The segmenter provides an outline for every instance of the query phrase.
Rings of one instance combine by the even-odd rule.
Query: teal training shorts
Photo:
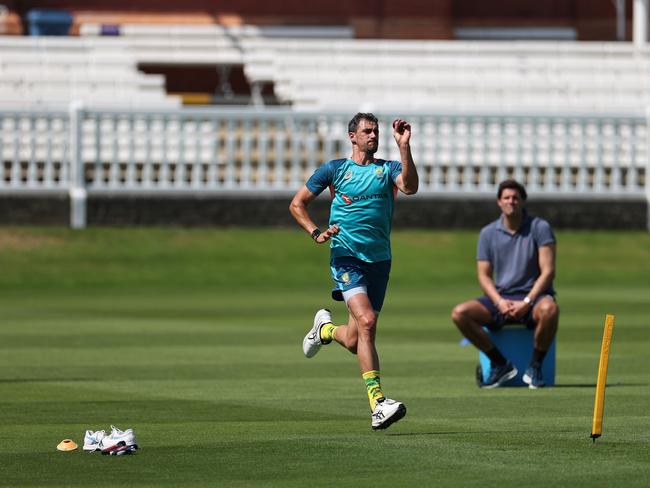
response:
[[[391,261],[389,260],[372,263],[366,262],[353,257],[337,257],[331,259],[330,265],[332,278],[335,286],[332,292],[332,298],[337,301],[344,301],[343,292],[360,287],[366,287],[368,297],[374,310],[380,312],[382,308],[387,288],[391,266]]]

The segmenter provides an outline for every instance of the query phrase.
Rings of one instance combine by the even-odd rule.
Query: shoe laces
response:
[[[125,433],[122,430],[112,425],[111,426],[111,435],[122,435]]]
[[[373,411],[374,412],[379,411],[379,413],[382,409],[380,408],[384,405],[389,405],[386,402],[388,399],[384,397],[375,401],[375,405]]]
[[[106,437],[106,434],[104,430],[100,430],[102,431],[87,431],[86,437],[90,440],[96,442],[98,442],[105,437]]]
[[[109,437],[113,438],[113,439],[125,437],[134,435],[132,429],[128,429],[124,430],[124,431],[112,425],[111,426],[111,434]]]

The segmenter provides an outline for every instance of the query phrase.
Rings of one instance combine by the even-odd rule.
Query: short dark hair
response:
[[[348,132],[356,132],[358,128],[359,122],[362,120],[367,120],[376,124],[378,124],[378,119],[374,114],[370,113],[363,113],[359,112],[349,121],[348,126]]]
[[[502,194],[503,190],[508,189],[512,189],[518,191],[519,194],[522,200],[527,200],[527,193],[525,188],[522,184],[517,181],[513,179],[509,179],[502,181],[499,185],[498,189],[497,198],[500,199]]]

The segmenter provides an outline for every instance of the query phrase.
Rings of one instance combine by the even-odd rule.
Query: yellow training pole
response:
[[[595,443],[596,438],[600,437],[602,433],[602,425],[604,406],[604,398],[607,372],[612,333],[615,317],[612,315],[606,315],[602,343],[601,348],[595,399],[592,430],[591,437]]]

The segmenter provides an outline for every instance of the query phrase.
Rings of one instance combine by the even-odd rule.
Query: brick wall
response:
[[[452,38],[454,27],[481,26],[505,27],[546,26],[576,27],[579,40],[614,40],[616,31],[616,12],[613,0],[576,0],[569,2],[565,0],[501,0],[495,3],[482,0],[411,0],[407,2],[392,2],[385,0],[369,0],[365,2],[351,2],[347,0],[330,0],[326,2],[307,2],[300,0],[239,0],[235,2],[223,0],[186,0],[182,2],[167,0],[152,2],[128,0],[24,0],[9,2],[9,8],[17,10],[23,16],[30,8],[61,8],[73,12],[77,23],[82,22],[119,23],[128,22],[255,24],[352,25],[360,38],[382,38],[445,39]],[[627,0],[626,10],[629,23],[632,17],[632,0]],[[628,28],[628,37],[632,34]]]

